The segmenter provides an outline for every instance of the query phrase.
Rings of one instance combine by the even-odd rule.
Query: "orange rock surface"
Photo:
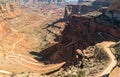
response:
[[[7,35],[11,32],[11,31],[8,25],[7,21],[3,21],[1,22],[0,23],[0,40],[1,40]]]

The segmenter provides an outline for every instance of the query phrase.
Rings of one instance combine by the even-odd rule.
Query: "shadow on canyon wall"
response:
[[[71,62],[75,63],[77,61],[76,56],[77,53],[76,50],[79,49],[83,52],[87,47],[92,46],[93,46],[98,43],[105,41],[119,41],[120,37],[120,31],[119,24],[115,24],[115,20],[114,23],[109,20],[109,18],[104,15],[101,15],[97,17],[84,17],[72,16],[67,19],[68,20],[62,19],[58,20],[54,22],[50,25],[48,27],[52,26],[57,23],[59,23],[65,21],[66,23],[64,30],[62,31],[62,35],[57,37],[58,39],[58,43],[40,52],[33,52],[29,53],[38,57],[34,57],[39,61],[49,61],[53,63],[58,63],[64,61],[68,62],[67,63]],[[81,55],[80,54],[79,59],[82,60],[83,56]]]

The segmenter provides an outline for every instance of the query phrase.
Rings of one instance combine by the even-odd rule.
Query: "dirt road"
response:
[[[110,60],[109,64],[103,72],[96,77],[99,77],[109,74],[116,65],[117,63],[117,61],[115,57],[111,51],[109,47],[111,46],[109,45],[116,44],[114,42],[106,41],[107,42],[103,42],[100,44],[108,55],[110,59]]]
[[[51,64],[45,65],[38,63],[31,62],[26,60],[22,58],[19,58],[18,56],[10,55],[12,56],[8,56],[8,58],[12,58],[14,60],[19,64],[33,71],[40,73],[47,73],[58,69],[66,63],[64,62],[63,62],[56,64]]]

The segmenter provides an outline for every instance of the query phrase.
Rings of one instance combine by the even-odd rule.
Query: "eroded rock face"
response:
[[[11,32],[11,31],[8,25],[7,21],[1,21],[0,24],[0,40],[1,40],[7,35]]]
[[[55,54],[51,59],[52,60],[57,61],[68,60],[66,61],[73,60],[74,57],[75,59],[76,50],[79,49],[83,50],[87,48],[88,46],[92,46],[103,41],[119,41],[120,37],[120,28],[115,25],[109,21],[105,20],[106,18],[105,16],[101,15],[101,16],[93,18],[83,17],[74,16],[70,16],[69,21],[64,30],[62,33],[62,35],[59,42],[58,50]]]

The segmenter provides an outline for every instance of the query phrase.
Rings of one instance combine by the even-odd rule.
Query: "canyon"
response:
[[[109,74],[116,65],[117,64],[116,60],[114,61],[112,60],[116,57],[112,54],[109,48],[110,45],[119,41],[120,37],[120,33],[119,14],[119,9],[116,10],[114,9],[120,6],[118,5],[114,8],[114,3],[107,9],[106,13],[103,13],[98,16],[94,16],[80,15],[79,5],[67,5],[64,12],[64,8],[58,8],[56,5],[56,9],[47,9],[47,10],[25,7],[19,7],[15,4],[11,3],[10,4],[6,3],[7,4],[1,4],[0,7],[0,58],[1,56],[0,63],[0,70],[1,76],[11,76],[15,74],[16,76],[23,72],[37,73],[42,74],[46,74],[45,77],[49,73],[53,72],[60,69],[60,70],[65,69],[70,66],[76,64],[79,60],[81,63],[80,69],[84,65],[83,60],[88,59],[94,56],[87,56],[85,53],[88,47],[92,46],[96,46],[99,42],[104,51],[106,51],[110,59],[108,64],[109,64],[108,68],[106,64],[103,71],[104,71],[101,75],[102,76],[106,74]],[[106,70],[107,70],[110,69],[110,71],[105,71]],[[75,10],[76,7],[77,11],[73,11]],[[103,42],[106,41],[108,42]],[[55,76],[50,76],[53,77]]]

